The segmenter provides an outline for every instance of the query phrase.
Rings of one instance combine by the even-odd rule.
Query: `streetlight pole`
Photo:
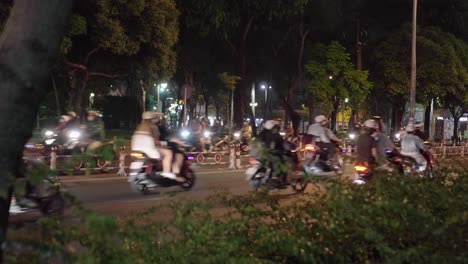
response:
[[[409,124],[414,124],[415,110],[415,104],[416,82],[416,38],[417,16],[417,0],[413,0],[413,10],[412,33],[412,44],[411,69],[410,92],[410,109]]]
[[[166,87],[167,87],[167,83],[162,83],[158,85],[157,86],[157,109],[159,112],[163,112],[161,111],[160,100],[160,93],[161,87],[163,92]]]

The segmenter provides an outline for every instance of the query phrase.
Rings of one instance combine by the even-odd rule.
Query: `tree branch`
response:
[[[76,63],[73,63],[69,61],[66,59],[63,61],[69,66],[75,69],[79,69],[85,71],[86,71],[89,69],[84,65]]]
[[[97,47],[93,49],[89,52],[87,54],[85,57],[84,61],[83,62],[84,65],[87,65],[89,61],[90,56],[94,54],[95,53],[101,49],[98,47]]]
[[[244,41],[246,39],[250,29],[253,22],[254,17],[252,16],[251,16],[248,21],[243,33],[243,36],[242,37]]]
[[[99,72],[90,72],[89,75],[92,76],[97,76],[113,79],[113,78],[124,77],[128,76],[128,74],[111,74]]]

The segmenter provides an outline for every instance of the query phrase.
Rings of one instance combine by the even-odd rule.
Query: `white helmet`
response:
[[[375,129],[377,128],[377,124],[375,120],[371,119],[366,120],[363,124],[364,127],[371,129]]]
[[[70,121],[72,118],[71,116],[67,115],[62,115],[61,117],[61,121],[66,122]]]
[[[274,120],[269,120],[265,122],[263,126],[265,129],[270,130],[275,126],[280,125],[280,123]]]
[[[144,120],[159,119],[162,118],[164,116],[163,113],[159,112],[149,111],[145,111],[144,113],[143,111],[142,118]]]
[[[316,116],[314,120],[315,120],[316,123],[320,123],[327,120],[327,118],[323,115],[319,115],[317,116]]]

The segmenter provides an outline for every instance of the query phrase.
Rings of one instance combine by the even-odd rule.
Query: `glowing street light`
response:
[[[164,92],[168,85],[167,83],[162,83],[158,85],[157,86],[157,107],[158,111],[162,112],[161,111],[160,100],[160,92]],[[155,84],[154,84],[155,86],[157,85]]]

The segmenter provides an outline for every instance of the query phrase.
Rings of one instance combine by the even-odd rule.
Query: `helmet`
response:
[[[71,111],[67,112],[67,115],[72,117],[75,118],[77,117],[77,115],[74,111]]]
[[[424,124],[420,121],[416,121],[414,125],[414,128],[422,128]]]
[[[162,118],[164,116],[163,113],[160,112],[146,111],[144,113],[143,111],[142,118],[144,120],[159,119]]]
[[[98,112],[94,111],[88,111],[87,114],[91,116],[98,116]]]
[[[323,115],[319,115],[317,116],[316,116],[314,120],[315,120],[316,123],[320,123],[327,120],[327,118]]]
[[[62,123],[63,122],[67,122],[71,120],[73,118],[71,116],[67,115],[62,115],[61,118]]]
[[[415,125],[411,123],[409,123],[406,127],[406,131],[409,132],[413,132],[415,127]]]
[[[268,122],[267,120],[263,126],[265,129],[270,130],[274,128],[275,126],[279,126],[280,124],[280,123],[274,120],[268,120]]]
[[[376,129],[377,127],[377,122],[373,119],[370,119],[366,120],[363,124],[363,126],[366,128],[372,129]]]

